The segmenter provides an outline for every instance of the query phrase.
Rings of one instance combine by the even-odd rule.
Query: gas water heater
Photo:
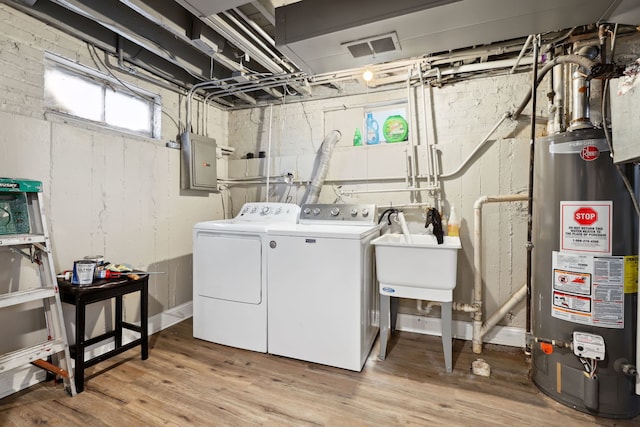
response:
[[[611,158],[609,145],[602,130],[590,126],[535,140],[532,224],[531,331],[532,379],[540,390],[557,401],[581,411],[608,418],[632,418],[640,413],[640,398],[635,391],[634,367],[635,363],[637,302],[637,262],[638,222],[630,196]],[[621,169],[632,183],[636,168],[626,165]]]

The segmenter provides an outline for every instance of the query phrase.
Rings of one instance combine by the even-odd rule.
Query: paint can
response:
[[[92,260],[83,259],[74,262],[74,264],[71,283],[78,285],[87,285],[92,284],[95,272],[96,262]]]
[[[87,260],[95,262],[97,267],[104,265],[105,261],[104,260],[104,256],[102,255],[87,255],[89,256],[85,256],[84,259]]]

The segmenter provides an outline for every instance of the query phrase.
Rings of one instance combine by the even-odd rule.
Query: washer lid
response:
[[[235,232],[266,233],[268,224],[266,223],[251,222],[243,223],[234,222],[234,220],[216,220],[214,221],[207,221],[198,223],[194,225],[194,231],[201,231],[230,232]]]

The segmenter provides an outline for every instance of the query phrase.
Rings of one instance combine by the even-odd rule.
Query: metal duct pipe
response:
[[[302,204],[317,202],[329,168],[329,163],[335,146],[341,137],[341,133],[337,130],[333,130],[326,135],[318,152],[317,165],[315,173],[311,183],[301,203]]]
[[[553,94],[553,99],[550,100],[549,122],[547,128],[549,134],[557,134],[566,130],[565,111],[565,82],[564,78],[565,72],[564,64],[554,68],[552,76],[551,91]]]
[[[591,128],[593,126],[590,120],[590,109],[589,105],[590,91],[590,85],[584,74],[577,68],[572,75],[572,92],[571,96],[572,100],[572,104],[571,119],[569,129],[569,131],[584,128]]]
[[[554,68],[556,65],[563,64],[576,64],[584,68],[589,75],[591,71],[598,64],[590,59],[579,55],[564,55],[555,58],[547,63],[539,72],[534,86],[536,88],[550,70]],[[511,116],[512,119],[517,120],[526,106],[531,100],[533,91],[529,91],[519,106]]]

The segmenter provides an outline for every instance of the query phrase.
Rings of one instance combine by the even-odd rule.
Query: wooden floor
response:
[[[482,356],[492,367],[492,377],[478,377],[470,373],[471,362],[477,358],[471,351],[469,342],[456,341],[454,345],[454,370],[451,375],[444,372],[440,338],[401,332],[393,336],[386,361],[378,361],[376,344],[362,372],[358,373],[270,355],[240,350],[192,339],[192,321],[187,320],[150,337],[150,359],[141,362],[138,350],[133,350],[89,369],[85,391],[74,397],[68,396],[59,384],[43,383],[0,400],[0,426],[187,426],[191,425],[214,426],[401,426],[640,426],[640,417],[630,420],[608,420],[581,413],[556,402],[539,392],[528,378],[528,363],[519,351],[495,346],[486,348]]]

